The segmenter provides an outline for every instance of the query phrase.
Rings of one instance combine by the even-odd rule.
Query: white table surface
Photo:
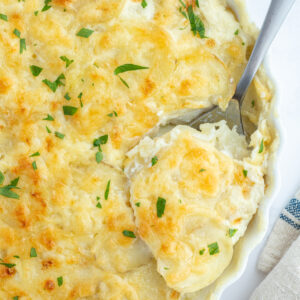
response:
[[[278,89],[280,95],[277,109],[283,129],[283,135],[282,139],[283,147],[279,158],[279,168],[281,175],[281,182],[279,194],[275,197],[270,211],[268,231],[264,239],[255,249],[250,256],[248,262],[247,267],[241,278],[225,290],[220,300],[248,300],[252,292],[259,284],[264,279],[265,275],[257,270],[256,266],[259,255],[276,220],[287,200],[291,198],[300,187],[300,80],[300,1],[298,0],[295,4],[272,45],[268,54],[266,61],[271,74],[277,84],[276,89]],[[251,19],[260,27],[267,11],[270,0],[246,0],[248,9]]]

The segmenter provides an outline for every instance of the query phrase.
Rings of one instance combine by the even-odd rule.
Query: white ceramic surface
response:
[[[220,300],[247,300],[255,288],[264,279],[265,275],[256,269],[257,260],[269,234],[280,212],[289,198],[291,198],[300,187],[300,160],[298,156],[300,153],[300,1],[296,1],[294,6],[277,37],[273,43],[266,59],[266,63],[267,69],[275,83],[277,102],[277,110],[282,128],[281,137],[281,151],[278,157],[277,170],[280,177],[281,185],[277,187],[278,193],[273,199],[270,207],[267,211],[269,221],[267,233],[263,240],[253,251],[249,257],[247,265],[241,277],[236,281],[225,289]],[[251,20],[260,27],[267,11],[270,0],[246,0],[248,10]]]

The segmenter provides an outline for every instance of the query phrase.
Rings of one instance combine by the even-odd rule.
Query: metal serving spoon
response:
[[[188,125],[196,129],[199,129],[199,125],[205,123],[214,123],[222,120],[226,120],[229,127],[231,128],[236,126],[238,133],[245,135],[248,141],[255,126],[253,124],[252,129],[250,128],[244,131],[244,126],[241,114],[241,109],[244,98],[248,88],[258,69],[265,55],[282,24],[295,1],[296,0],[272,0],[267,14],[260,33],[245,70],[236,88],[236,91],[233,97],[230,101],[226,110],[227,111],[222,111],[217,105],[204,113],[202,113],[191,121]]]

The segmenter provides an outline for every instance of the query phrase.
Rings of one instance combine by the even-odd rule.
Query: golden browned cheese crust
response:
[[[147,6],[143,8],[140,0],[25,0],[0,0],[0,265],[0,299],[39,300],[49,299],[178,300],[188,289],[180,288],[195,270],[189,267],[179,274],[184,269],[182,261],[176,272],[161,270],[158,252],[171,253],[175,264],[182,254],[169,244],[169,239],[176,244],[175,232],[179,225],[170,218],[167,222],[154,216],[152,192],[143,187],[149,172],[131,187],[130,175],[125,175],[126,153],[135,147],[154,128],[171,116],[216,104],[226,108],[246,63],[255,38],[252,31],[242,26],[223,0],[199,0],[199,8],[194,1],[185,1],[185,6],[192,5],[194,13],[204,22],[205,37],[193,34],[186,9],[178,0],[146,0]],[[270,111],[272,93],[261,70],[256,77],[245,102],[245,115],[259,126],[250,143],[257,153],[262,139],[265,153],[255,157],[242,147],[243,158],[229,158],[213,144],[208,149],[196,145],[202,141],[185,136],[184,144],[190,149],[179,166],[177,158],[166,152],[165,167],[178,168],[183,174],[176,188],[185,192],[186,199],[191,199],[200,192],[205,199],[215,199],[214,207],[182,207],[176,203],[170,211],[180,219],[196,214],[197,223],[220,236],[220,247],[227,249],[217,257],[223,257],[217,273],[221,273],[231,259],[234,241],[226,236],[227,228],[235,221],[241,225],[241,236],[257,206],[256,200],[239,216],[239,204],[224,200],[220,202],[220,187],[228,183],[241,186],[243,195],[251,194],[251,181],[243,178],[242,164],[248,163],[260,169],[261,177],[266,173],[268,150],[272,145],[273,137],[269,122],[264,119]],[[193,280],[198,290],[214,280],[206,274],[208,270],[201,257],[196,257],[194,266],[204,279],[202,285]],[[147,211],[141,206],[142,217],[134,216],[138,210],[132,200],[141,188],[152,210]],[[118,74],[114,72],[117,67],[125,64],[139,65],[147,68]],[[208,173],[194,174],[193,166],[200,167],[201,161]],[[153,232],[156,236],[156,242],[163,245],[153,247],[148,238]],[[202,256],[217,268],[214,257]],[[93,140],[102,137],[100,146]],[[168,169],[164,169],[166,176],[170,176]],[[187,187],[192,177],[192,185]]]

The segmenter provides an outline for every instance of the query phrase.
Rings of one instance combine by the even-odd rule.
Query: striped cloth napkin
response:
[[[300,300],[300,215],[300,190],[293,199],[291,199],[282,212],[273,229],[258,261],[258,269],[265,273],[269,273],[265,279],[254,292],[249,300]]]

